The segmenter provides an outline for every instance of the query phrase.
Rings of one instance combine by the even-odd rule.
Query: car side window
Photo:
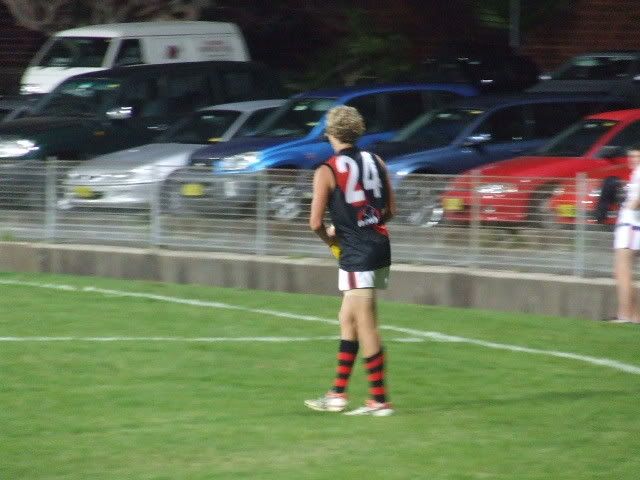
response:
[[[119,102],[124,106],[128,106],[133,107],[134,115],[141,118],[149,118],[160,117],[166,115],[166,103],[160,94],[158,80],[149,78],[150,79],[135,79],[128,84],[123,90],[123,95]]]
[[[251,135],[257,128],[260,123],[270,114],[277,108],[275,107],[271,108],[268,108],[257,110],[250,115],[245,121],[243,125],[237,130],[236,136],[240,136]]]
[[[489,143],[496,143],[518,141],[528,138],[528,130],[525,121],[525,110],[521,105],[514,107],[508,107],[492,113],[476,130],[476,134],[490,134],[491,136]]]
[[[388,129],[395,130],[399,129],[424,112],[423,99],[420,91],[410,91],[408,92],[399,92],[387,94],[386,101]]]
[[[249,97],[253,87],[252,76],[250,71],[222,71],[222,82],[225,99],[224,102],[229,102],[245,100]]]
[[[375,133],[383,131],[385,126],[380,106],[380,101],[383,98],[378,95],[362,95],[346,102],[346,105],[356,108],[363,118],[365,123],[366,131],[365,133]]]
[[[197,108],[205,106],[211,102],[211,96],[206,75],[202,74],[191,74],[187,75],[170,75],[167,82],[167,92],[169,111],[175,114],[179,115],[191,112]]]
[[[556,102],[552,103],[547,103],[535,104],[531,105],[533,117],[533,138],[544,138],[551,137],[555,135],[578,120],[583,116],[582,112],[577,109],[575,103],[565,102]]]
[[[141,45],[139,39],[126,39],[121,42],[114,64],[116,66],[143,64]]]
[[[602,148],[598,154],[599,157],[621,156],[625,155],[626,149],[637,143],[640,136],[640,121],[636,121],[629,125],[616,135],[604,146]]]
[[[422,92],[424,108],[424,111],[427,111],[442,108],[455,100],[460,98],[463,96],[453,92],[439,91],[426,91]]]

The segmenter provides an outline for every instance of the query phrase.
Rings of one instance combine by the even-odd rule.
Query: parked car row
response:
[[[101,206],[113,206],[132,208],[149,207],[154,191],[154,184],[163,181],[175,170],[187,164],[190,156],[193,152],[209,144],[228,141],[235,137],[250,135],[265,118],[284,103],[283,99],[275,100],[260,100],[223,104],[198,110],[175,124],[152,143],[99,156],[83,163],[68,174],[64,183],[64,189],[62,197],[58,204],[62,208]]]
[[[639,136],[633,112],[622,110],[638,105],[633,96],[612,94],[610,89],[580,87],[573,79],[602,81],[600,76],[582,73],[598,62],[607,63],[628,85],[635,85],[638,56],[631,52],[608,53],[582,57],[551,76],[539,93],[479,95],[481,89],[464,82],[381,85],[315,90],[284,99],[276,76],[263,66],[250,62],[203,62],[119,67],[69,78],[22,115],[11,114],[0,126],[0,201],[19,203],[31,189],[43,189],[43,179],[27,172],[30,164],[52,157],[82,162],[64,177],[60,208],[122,207],[149,208],[151,194],[160,188],[163,212],[171,214],[204,213],[231,205],[253,206],[257,190],[255,181],[241,175],[267,169],[295,169],[307,173],[333,154],[324,136],[324,115],[335,105],[352,105],[362,113],[367,128],[358,145],[384,157],[401,203],[409,206],[406,221],[418,225],[436,225],[442,220],[469,222],[471,202],[480,200],[480,222],[530,222],[548,215],[556,194],[569,192],[571,187],[544,178],[566,178],[583,171],[617,165],[625,147]],[[285,221],[300,216],[305,199],[300,187],[271,188],[275,217]],[[443,196],[427,184],[419,186],[405,180],[415,174],[460,175]],[[538,177],[527,184],[529,194],[514,186],[524,177]],[[512,177],[515,181],[501,184],[484,179]],[[468,184],[471,174],[477,183],[470,194]],[[568,162],[575,157],[589,160]],[[591,115],[614,111],[601,117]]]

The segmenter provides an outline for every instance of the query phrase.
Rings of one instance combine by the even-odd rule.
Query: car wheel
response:
[[[313,175],[313,171],[283,170],[274,170],[269,173],[268,190],[268,206],[270,218],[279,221],[288,222],[301,219],[307,214],[308,206],[311,196],[311,192],[309,189],[310,180],[309,176]]]
[[[551,199],[555,185],[549,184],[540,188],[534,192],[529,210],[528,219],[528,226],[548,230],[559,229],[558,225],[554,220],[555,213],[551,207]]]
[[[444,210],[441,203],[440,194],[440,190],[437,188],[433,179],[422,179],[419,182],[415,181],[408,185],[404,185],[399,188],[397,192],[397,199],[399,215],[398,216],[400,220],[404,221],[410,225],[424,227],[433,227],[442,223],[444,214]]]
[[[163,184],[160,193],[160,213],[166,215],[178,215],[182,213],[184,209],[180,189],[180,184],[177,182],[168,180]]]
[[[614,176],[615,177],[607,177],[603,182],[594,213],[596,221],[601,225],[606,224],[610,212],[615,204],[623,202],[623,198],[619,198],[624,194],[624,184],[619,178]]]
[[[271,217],[276,220],[281,221],[290,221],[295,220],[301,217],[303,212],[302,198],[301,191],[296,186],[279,184],[276,184],[269,187],[269,208]]]

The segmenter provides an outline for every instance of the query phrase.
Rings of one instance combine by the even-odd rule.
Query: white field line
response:
[[[0,337],[0,342],[70,342],[74,341],[85,342],[167,342],[193,343],[248,342],[254,343],[258,342],[271,343],[302,342],[307,342],[329,340],[334,341],[339,340],[339,336],[290,337],[275,336],[263,337],[154,337],[126,337],[122,336],[100,337],[78,337],[72,336],[50,337],[33,336],[21,337],[9,336],[11,337]]]
[[[89,292],[122,297],[145,298],[165,302],[210,308],[235,310],[291,319],[337,325],[337,320],[308,315],[304,315],[267,309],[255,309],[231,304],[136,292],[131,292],[99,288],[90,286],[86,287],[79,287],[68,285],[0,279],[0,285],[10,285],[52,289],[74,292]],[[437,332],[417,330],[389,325],[380,325],[381,329],[409,335],[413,337],[404,341],[415,341],[415,339],[428,339],[439,342],[464,343],[494,349],[549,356],[574,360],[594,365],[601,366],[636,375],[640,375],[640,366],[633,365],[610,359],[552,350],[547,350],[493,342],[445,334]]]

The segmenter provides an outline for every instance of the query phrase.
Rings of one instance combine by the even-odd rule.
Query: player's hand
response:
[[[341,253],[341,249],[339,245],[338,244],[334,244],[329,247],[332,254],[335,258],[339,260],[340,258]]]

